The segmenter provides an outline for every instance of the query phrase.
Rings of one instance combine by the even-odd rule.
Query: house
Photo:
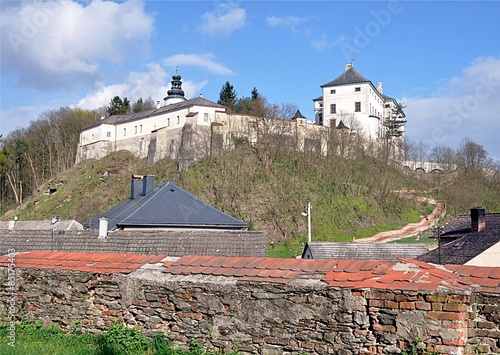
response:
[[[369,80],[364,77],[353,67],[352,63],[345,64],[345,71],[335,79],[322,85],[322,95],[314,99],[314,103],[315,121],[317,125],[332,127],[348,127],[355,132],[361,134],[367,138],[374,141],[380,141],[384,139],[386,135],[386,130],[384,123],[392,117],[394,110],[400,107],[396,100],[388,96],[383,94],[382,82],[377,82],[377,87]],[[404,113],[401,112],[402,116],[399,118],[404,118]],[[404,131],[404,125],[401,130]]]
[[[328,242],[308,242],[305,246],[302,256],[303,259],[312,259],[343,260],[347,259],[360,260],[379,260],[396,261],[401,258],[414,259],[423,254],[427,253],[429,250],[424,244],[407,244],[385,243],[350,243]]]
[[[154,184],[154,176],[150,175],[145,176],[134,175],[131,181],[131,191],[130,198],[96,217],[85,223],[84,227],[91,229],[104,229],[103,236],[105,231],[141,229],[167,230],[176,229],[192,229],[237,230],[248,229],[248,224],[227,214],[209,205],[171,182],[156,186]]]
[[[476,266],[500,266],[500,213],[486,213],[484,207],[475,207],[470,210],[470,216],[465,215],[459,216],[454,219],[444,227],[444,229],[439,231],[439,247],[417,258],[419,260],[430,263],[439,264],[452,264]]]

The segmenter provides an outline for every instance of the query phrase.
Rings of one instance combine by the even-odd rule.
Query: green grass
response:
[[[83,334],[76,328],[74,334],[66,334],[55,325],[43,329],[41,320],[31,324],[24,322],[16,326],[16,336],[14,346],[9,344],[12,340],[8,338],[9,330],[9,323],[0,324],[0,355],[38,355],[42,354],[59,355],[216,355],[224,353],[211,351],[200,345],[195,338],[186,347],[190,350],[174,349],[166,340],[163,334],[158,334],[151,339],[147,338],[136,328],[129,328],[118,322],[112,325],[107,331],[98,336]],[[237,351],[230,354],[236,355]]]

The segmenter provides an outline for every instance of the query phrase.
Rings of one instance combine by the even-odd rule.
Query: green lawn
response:
[[[16,337],[14,347],[10,344],[12,340],[8,338],[9,327],[8,323],[0,324],[0,355],[43,355],[47,354],[54,355],[144,355],[213,355],[224,354],[220,352],[209,351],[194,340],[189,344],[189,350],[174,349],[165,339],[161,333],[152,339],[147,338],[136,328],[128,328],[117,322],[109,328],[107,332],[98,336],[82,334],[76,329],[74,334],[65,334],[56,326],[42,328],[42,322],[38,321],[33,324],[22,323],[16,326]]]

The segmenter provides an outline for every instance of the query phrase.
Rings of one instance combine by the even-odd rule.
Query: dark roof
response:
[[[488,213],[485,215],[486,227],[478,232],[471,232],[471,221],[470,216],[460,216],[454,219],[446,226],[441,235],[444,239],[449,238],[453,241],[441,246],[441,250],[435,249],[417,258],[418,260],[438,264],[440,260],[442,264],[456,264],[463,265],[497,243],[500,243],[500,213]]]
[[[130,198],[116,206],[85,223],[84,226],[91,229],[99,229],[99,219],[105,216],[108,220],[108,230],[114,230],[121,227],[130,228],[189,228],[240,229],[249,227],[246,223],[222,212],[204,202],[171,182],[156,186],[146,194]]]
[[[258,256],[263,257],[267,256],[268,237],[266,232],[258,231],[204,230],[190,230],[146,231],[139,230],[110,232],[106,238],[98,239],[98,232],[94,230],[66,231],[53,232],[48,230],[37,231],[31,230],[0,230],[0,254],[7,254],[9,249],[13,249],[17,252],[42,251],[53,251],[99,253],[151,254],[163,254],[176,257],[187,255],[251,256]]]
[[[163,106],[159,108],[132,114],[128,115],[113,115],[97,121],[90,125],[82,129],[82,131],[95,127],[101,124],[117,124],[146,118],[163,114],[170,112],[174,112],[182,109],[194,106],[201,106],[225,109],[225,106],[216,103],[206,99],[202,97],[195,97],[197,98],[189,99],[184,101]]]
[[[320,87],[333,86],[350,84],[361,83],[372,83],[367,79],[365,78],[351,66],[346,70],[342,73],[342,74],[332,81],[328,82]]]
[[[342,120],[341,120],[337,126],[334,128],[341,129],[349,129],[349,127],[344,124]]]
[[[325,242],[311,242],[306,244],[302,257],[303,259],[308,250],[313,259],[339,259],[374,260],[381,260],[396,261],[400,258],[404,258],[413,259],[425,253],[429,250],[425,245],[421,244],[372,243],[347,243]]]
[[[299,109],[297,109],[296,113],[294,115],[291,119],[293,120],[299,118],[303,118],[305,119],[306,117],[302,115]]]

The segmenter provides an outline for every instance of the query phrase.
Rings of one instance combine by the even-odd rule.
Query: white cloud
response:
[[[427,142],[432,146],[441,145],[456,148],[463,137],[468,137],[484,147],[494,159],[500,159],[500,146],[498,142],[498,132],[500,132],[500,122],[498,118],[498,102],[500,102],[500,57],[477,58],[469,67],[464,69],[461,75],[450,79],[445,83],[441,84],[430,97],[408,97],[401,100],[407,105],[406,112],[408,120],[406,129],[414,140]]]
[[[229,75],[234,73],[222,64],[214,61],[215,56],[211,53],[205,53],[200,55],[192,54],[179,54],[166,58],[163,62],[164,65],[169,66],[179,66],[183,67],[188,66],[194,66],[208,70],[209,72],[221,75]]]
[[[210,12],[205,12],[202,16],[201,32],[207,35],[213,36],[228,37],[235,31],[244,27],[246,19],[246,11],[235,4],[229,3],[223,3],[218,5],[214,11]]]
[[[280,17],[276,16],[270,16],[266,19],[268,27],[286,27],[291,29],[295,29],[295,27],[302,23],[306,21],[307,19],[306,17],[302,18],[297,17],[293,16]]]
[[[94,90],[81,99],[76,106],[87,109],[94,109],[108,105],[110,101],[114,96],[127,97],[132,103],[141,97],[144,99],[151,98],[155,101],[163,102],[163,98],[167,96],[167,92],[170,88],[170,84],[169,75],[161,65],[157,63],[152,63],[147,66],[148,71],[138,72],[131,72],[128,77],[126,82],[106,86],[102,83],[97,83]],[[185,93],[186,98],[194,97],[198,95],[203,87],[207,84],[206,80],[201,82],[183,81],[182,87]]]
[[[350,39],[345,36],[340,36],[334,41],[330,40],[326,34],[323,34],[321,37],[312,39],[310,42],[311,46],[315,49],[319,51],[321,51],[338,45]]]
[[[95,0],[86,5],[70,0],[60,0],[58,1],[32,1],[20,2],[18,6],[8,7],[1,15],[1,28],[2,74],[12,73],[22,85],[41,89],[72,85],[69,81],[75,79],[75,75],[92,76],[98,72],[100,60],[116,63],[122,61],[131,53],[148,53],[148,41],[153,29],[153,18],[144,12],[144,2],[140,0],[131,0],[119,3],[109,1]]]

